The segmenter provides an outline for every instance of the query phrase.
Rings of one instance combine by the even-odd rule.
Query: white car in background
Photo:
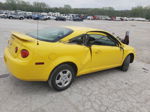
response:
[[[0,14],[0,18],[6,18],[7,16],[7,14]]]
[[[55,20],[57,18],[54,16],[48,16],[46,17],[50,20]]]
[[[24,16],[19,14],[9,14],[8,13],[7,18],[12,19],[18,19],[23,20],[24,18]]]
[[[88,16],[87,18],[88,20],[92,20],[94,18],[92,16]]]
[[[72,21],[73,19],[73,17],[71,16],[65,16],[66,20]]]

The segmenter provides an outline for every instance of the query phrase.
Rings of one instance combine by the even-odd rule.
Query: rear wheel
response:
[[[130,62],[130,58],[131,58],[129,54],[125,59],[122,66],[120,68],[121,70],[126,72],[127,71],[128,71],[129,66]]]
[[[67,64],[63,64],[55,68],[51,74],[51,76],[49,80],[48,81],[49,85],[54,89],[58,91],[61,91],[66,89],[70,86],[73,81],[75,77],[75,73],[74,69],[69,65]]]

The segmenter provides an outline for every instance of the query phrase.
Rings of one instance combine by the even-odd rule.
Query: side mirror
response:
[[[127,44],[125,45],[129,45],[129,31],[127,31],[125,35],[125,37],[122,41],[122,43]]]

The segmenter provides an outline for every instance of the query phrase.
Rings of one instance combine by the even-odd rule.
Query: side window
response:
[[[101,45],[112,46],[116,46],[116,43],[108,37],[106,36],[95,34],[88,34],[89,38],[89,44],[94,45]]]
[[[81,36],[78,36],[69,40],[69,43],[73,43],[82,45],[83,43],[83,35],[79,35]]]

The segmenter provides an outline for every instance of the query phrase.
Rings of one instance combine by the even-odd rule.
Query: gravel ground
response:
[[[49,88],[47,82],[27,82],[19,80],[10,75],[6,69],[3,60],[3,52],[12,31],[24,32],[28,32],[32,30],[36,30],[37,22],[32,20],[14,20],[0,19],[0,112],[63,112],[150,112],[150,49],[150,22],[136,22],[128,21],[124,22],[118,21],[95,21],[73,22],[69,21],[65,22],[57,22],[52,20],[48,21],[39,21],[39,28],[45,28],[51,26],[56,26],[69,25],[90,27],[103,29],[116,34],[120,36],[120,37],[124,37],[125,31],[130,30],[130,45],[136,49],[137,54],[135,62],[131,64],[130,68],[128,72],[123,72],[117,69],[113,69],[90,74],[77,78],[70,88],[62,92],[56,92]]]

